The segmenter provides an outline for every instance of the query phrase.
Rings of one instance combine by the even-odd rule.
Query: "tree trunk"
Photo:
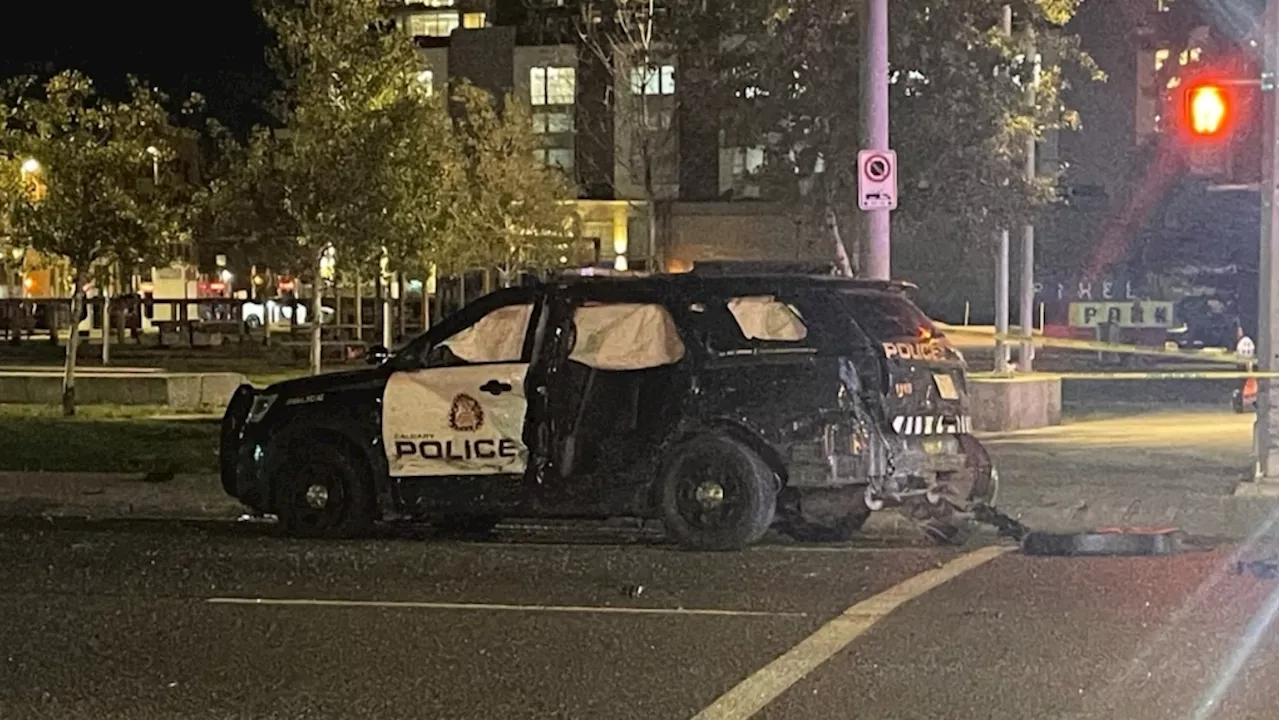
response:
[[[362,279],[358,269],[354,274],[354,285],[355,299],[354,303],[355,317],[355,329],[357,342],[364,343],[363,332],[363,300]]]
[[[310,319],[311,323],[310,334],[310,361],[312,373],[317,375],[322,372],[322,328],[321,321],[323,280],[321,274],[320,263],[323,253],[317,255],[313,269],[314,273],[313,278]],[[297,305],[295,301],[293,316],[293,321],[296,322],[297,314]]]
[[[650,273],[660,272],[665,268],[659,268],[658,235],[658,216],[655,202],[650,201],[647,212],[648,234],[648,247],[646,253],[646,271]]]
[[[838,218],[834,209],[828,200],[824,205],[824,215],[826,228],[830,239],[834,246],[836,261],[842,275],[849,277],[855,277],[856,270],[851,261],[850,256],[843,242],[839,228]]]
[[[403,273],[397,272],[396,278],[398,293],[398,339],[402,342],[405,338],[407,331],[406,292],[406,285]]]
[[[392,274],[383,275],[380,287],[380,299],[382,311],[381,325],[382,345],[388,349],[392,347],[393,341],[394,312],[391,292]]]
[[[110,365],[111,325],[110,284],[104,286],[102,296],[102,344],[101,359],[104,366]]]
[[[75,371],[79,342],[79,318],[85,306],[84,277],[80,272],[73,273],[75,280],[71,301],[71,315],[72,321],[66,350],[62,394],[62,408],[64,416],[71,416],[75,414]]]
[[[431,275],[428,273],[423,282],[422,287],[421,301],[422,305],[422,332],[427,331],[431,325],[431,307],[430,296],[428,292],[428,281]]]

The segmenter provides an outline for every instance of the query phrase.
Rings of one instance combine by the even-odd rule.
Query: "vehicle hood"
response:
[[[264,391],[265,394],[275,394],[286,397],[294,397],[329,392],[369,389],[385,384],[389,371],[382,366],[365,369],[335,372],[297,378],[273,384]]]

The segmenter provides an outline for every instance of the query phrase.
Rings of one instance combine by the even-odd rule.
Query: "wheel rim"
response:
[[[741,521],[745,508],[745,489],[733,462],[716,454],[687,459],[681,466],[680,480],[676,488],[676,505],[681,519],[694,531],[712,531],[735,527]]]
[[[318,464],[308,464],[299,469],[291,504],[298,525],[304,528],[316,530],[324,530],[332,528],[340,523],[345,514],[347,497],[342,476],[331,467]]]

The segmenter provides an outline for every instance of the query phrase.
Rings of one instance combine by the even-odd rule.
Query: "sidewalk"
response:
[[[1250,468],[1250,415],[1200,412],[1154,412],[1134,416],[1074,422],[1058,427],[993,435],[984,438],[1002,477],[997,507],[1037,530],[1068,533],[1106,525],[1176,525],[1189,533],[1227,539],[1245,538],[1276,515],[1276,497],[1243,497],[1232,494]],[[179,475],[166,482],[144,482],[139,475],[92,473],[54,473],[0,472],[0,515],[34,515],[109,518],[178,518],[235,519],[245,508],[224,494],[216,475]],[[872,534],[914,532],[914,526],[894,512],[875,513],[865,529]]]
[[[1084,420],[1050,428],[994,435],[984,439],[1002,476],[998,507],[1036,530],[1067,532],[1107,525],[1174,525],[1191,534],[1225,538],[1245,538],[1276,515],[1276,497],[1235,497],[1237,483],[1252,476],[1251,437],[1253,415],[1211,411],[1155,412],[1127,416]]]

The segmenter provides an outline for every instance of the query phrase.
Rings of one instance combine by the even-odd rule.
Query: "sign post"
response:
[[[1277,73],[1280,69],[1280,60],[1277,56],[1278,15],[1277,0],[1268,0],[1262,45],[1264,54],[1263,96],[1264,100],[1264,137],[1261,202],[1262,207],[1259,276],[1260,280],[1258,338],[1256,345],[1261,371],[1276,372],[1280,367],[1280,310],[1277,305],[1280,288],[1280,92],[1276,86]],[[1264,379],[1259,386],[1254,442],[1256,459],[1255,477],[1273,496],[1277,491],[1277,477],[1280,464],[1278,458],[1278,426],[1280,422],[1280,388],[1274,379]]]
[[[863,65],[862,97],[864,121],[864,148],[886,154],[890,148],[889,125],[889,0],[863,0],[865,35]],[[872,279],[890,280],[890,212],[896,204],[896,191],[891,194],[892,204],[867,206],[863,202],[864,192],[859,191],[859,207],[865,214],[867,225],[867,262],[863,272]],[[860,189],[867,180],[865,173],[859,172]],[[890,170],[896,164],[890,159]]]

